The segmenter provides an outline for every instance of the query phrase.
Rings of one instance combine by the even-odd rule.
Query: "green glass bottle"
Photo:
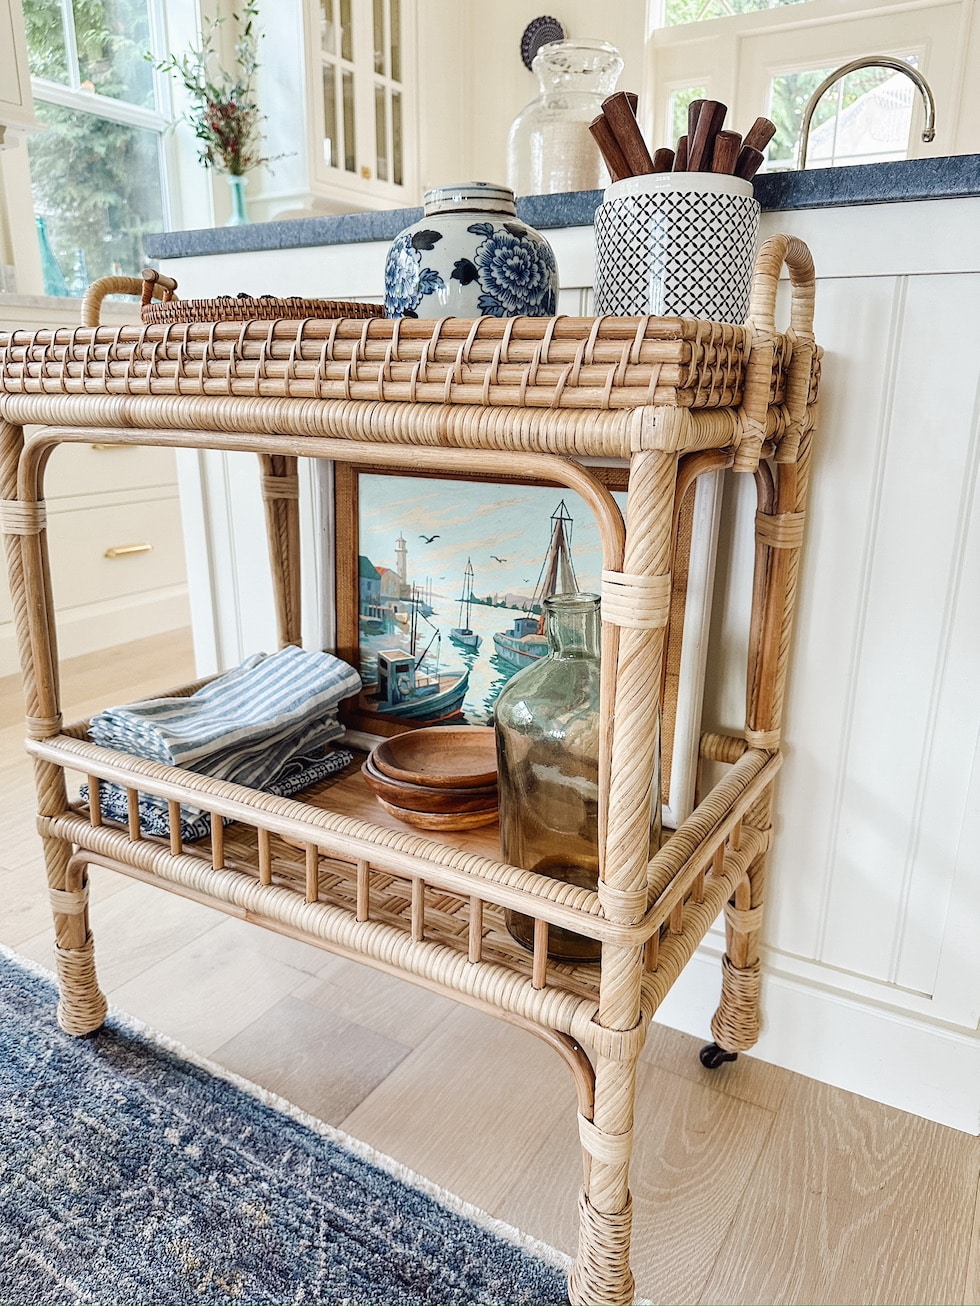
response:
[[[516,673],[499,694],[494,710],[497,742],[501,852],[506,862],[594,890],[598,873],[599,597],[593,593],[554,595],[543,602],[549,651],[538,661]],[[601,955],[599,943],[553,924],[549,930],[549,955],[560,960],[593,961]],[[533,945],[533,918],[509,910],[506,915],[508,930],[524,947]]]
[[[543,602],[549,650],[540,660],[516,673],[499,694],[495,706],[501,851],[504,861],[594,891],[598,881],[599,794],[598,765],[600,726],[600,599],[593,593],[571,593],[552,596]],[[548,953],[554,960],[583,962],[599,960],[601,943],[560,926],[550,925]],[[523,914],[507,910],[505,915],[508,932],[524,946],[532,948],[534,920]],[[650,819],[650,852],[659,847],[661,816],[658,747]]]

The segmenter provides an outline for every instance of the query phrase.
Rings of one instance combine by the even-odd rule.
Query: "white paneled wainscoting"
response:
[[[763,214],[763,235],[786,230],[809,243],[818,272],[816,334],[825,351],[819,438],[815,451],[799,616],[793,642],[763,952],[763,1033],[752,1055],[971,1133],[980,1133],[980,511],[977,492],[980,425],[980,199],[964,198]],[[224,665],[273,640],[257,470],[249,457],[186,454],[181,473],[196,641],[202,672]],[[172,259],[163,264],[187,296],[275,288],[277,293],[378,298],[386,243]],[[747,515],[756,511],[751,484],[745,483],[724,503],[711,646],[704,709],[705,729],[735,729],[744,718],[744,686],[716,673],[746,641],[740,592],[749,582]],[[307,638],[330,641],[329,467],[304,478]],[[658,1016],[667,1023],[704,1037],[717,1001],[723,936],[719,928],[676,982]],[[562,276],[561,312],[591,311],[592,229],[549,230]],[[233,572],[230,560],[245,539],[256,540],[256,557]]]

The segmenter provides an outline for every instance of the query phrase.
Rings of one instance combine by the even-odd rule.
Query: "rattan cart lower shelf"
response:
[[[796,591],[819,363],[812,335],[812,264],[800,242],[776,236],[760,254],[749,322],[743,328],[675,319],[526,319],[396,323],[381,320],[89,328],[0,336],[0,511],[20,645],[61,990],[59,1019],[75,1035],[96,1029],[106,1015],[89,922],[87,868],[94,862],[434,989],[526,1028],[556,1048],[574,1074],[586,1178],[579,1198],[581,1241],[569,1282],[572,1303],[631,1302],[629,1174],[637,1061],[652,1016],[716,917],[725,912],[727,944],[720,1005],[712,1026],[719,1059],[752,1046],[758,1036],[759,935],[791,620]],[[88,739],[86,723],[62,724],[42,487],[47,456],[57,444],[94,438],[101,441],[254,451],[260,457],[281,643],[300,642],[298,457],[430,471],[533,478],[577,490],[595,515],[603,550],[600,766],[601,876],[597,892],[571,886],[500,861],[495,826],[443,835],[410,830],[381,809],[355,768],[290,800],[98,747]],[[649,819],[660,725],[670,734],[684,605],[683,507],[701,473],[728,467],[755,476],[758,503],[744,731],[702,736],[701,752],[723,775],[651,857]],[[575,966],[548,960],[548,929],[558,925],[602,942],[601,963]],[[590,455],[629,465],[627,517],[586,461]],[[165,840],[140,833],[139,794],[153,794],[169,803],[171,836]],[[211,838],[185,845],[179,832],[181,804],[211,813]],[[784,262],[794,285],[790,330],[774,329],[775,285]],[[106,782],[129,795],[126,825],[103,819],[97,795]],[[533,953],[515,944],[502,923],[508,908],[535,919]],[[77,775],[89,785],[90,802],[78,799]]]

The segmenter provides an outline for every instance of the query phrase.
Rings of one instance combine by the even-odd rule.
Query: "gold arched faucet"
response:
[[[876,55],[857,58],[843,65],[830,74],[817,88],[810,98],[805,109],[801,127],[798,168],[802,170],[806,165],[808,141],[813,114],[818,103],[829,88],[848,73],[867,67],[879,67],[890,68],[909,77],[920,92],[925,106],[925,122],[922,134],[923,143],[933,141],[935,134],[935,103],[932,91],[922,74],[909,63],[891,56]]]

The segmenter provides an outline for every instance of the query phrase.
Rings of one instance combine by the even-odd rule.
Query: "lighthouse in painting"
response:
[[[401,590],[399,597],[406,597],[409,593],[407,573],[407,542],[401,533],[395,543],[395,559],[396,565],[395,569],[399,579]]]

